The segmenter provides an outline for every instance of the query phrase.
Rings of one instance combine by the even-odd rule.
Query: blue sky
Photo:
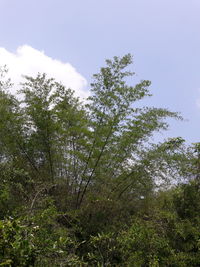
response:
[[[200,129],[200,82],[200,0],[93,0],[19,0],[0,0],[0,47],[14,54],[20,46],[27,45],[38,51],[43,51],[48,58],[56,59],[64,63],[68,63],[76,69],[77,75],[81,73],[80,82],[85,78],[88,82],[88,89],[92,74],[97,72],[99,68],[104,65],[105,58],[110,58],[116,55],[121,56],[127,53],[133,54],[134,60],[133,70],[137,73],[137,79],[147,79],[152,81],[151,90],[154,96],[145,102],[150,105],[161,107],[166,107],[173,111],[179,111],[187,121],[183,122],[171,122],[171,126],[167,136],[181,136],[189,142],[199,142]]]

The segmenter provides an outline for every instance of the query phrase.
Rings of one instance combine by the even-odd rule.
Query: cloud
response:
[[[8,51],[4,48],[0,47],[0,64],[1,66],[6,64],[9,70],[8,76],[10,77],[12,81],[15,85],[13,89],[14,94],[19,88],[19,83],[23,81],[22,75],[36,76],[38,72],[41,73],[46,73],[48,77],[56,78],[56,81],[60,82],[68,88],[74,89],[75,95],[82,98],[87,97],[89,93],[85,88],[87,83],[85,78],[80,74],[76,70],[70,63],[65,63],[47,56],[44,52],[33,48],[27,45],[24,45],[17,48],[16,53],[12,53]]]

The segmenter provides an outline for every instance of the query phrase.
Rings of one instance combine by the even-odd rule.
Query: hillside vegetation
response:
[[[132,57],[128,54],[121,58],[115,57],[111,60],[106,60],[106,66],[100,69],[99,73],[94,75],[91,87],[91,96],[82,102],[74,96],[73,91],[43,74],[33,77],[26,77],[19,89],[20,98],[11,93],[12,86],[5,69],[1,67],[0,92],[0,266],[16,267],[27,266],[77,266],[142,266],[146,267],[169,266],[173,267],[192,266],[200,266],[200,143],[187,146],[181,137],[168,139],[158,143],[151,142],[154,134],[168,129],[168,118],[182,119],[178,113],[161,108],[142,106],[143,98],[151,96],[149,89],[150,81],[143,80],[134,85],[130,85],[135,74],[126,70],[132,62]]]

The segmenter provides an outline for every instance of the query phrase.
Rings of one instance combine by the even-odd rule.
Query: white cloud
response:
[[[84,89],[87,83],[85,78],[80,74],[76,70],[70,63],[65,63],[58,60],[52,58],[48,56],[42,51],[37,50],[28,45],[24,45],[17,48],[16,53],[12,53],[8,51],[4,48],[0,47],[0,64],[1,66],[6,64],[9,70],[8,76],[10,77],[12,81],[15,85],[13,89],[15,93],[19,88],[19,83],[23,81],[22,75],[36,76],[38,72],[41,73],[46,73],[50,77],[55,78],[59,82],[60,82],[68,88],[74,89],[76,96],[83,98],[88,96],[88,92]]]

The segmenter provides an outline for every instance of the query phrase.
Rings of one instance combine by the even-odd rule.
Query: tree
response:
[[[63,183],[67,197],[77,209],[81,206],[87,194],[97,196],[102,194],[107,198],[137,197],[152,191],[155,181],[155,172],[153,168],[149,170],[150,161],[149,152],[151,150],[149,140],[156,131],[165,130],[168,125],[165,119],[168,117],[179,118],[178,114],[161,108],[137,107],[137,102],[150,95],[149,90],[150,82],[144,80],[134,86],[129,85],[126,80],[135,74],[126,70],[126,66],[132,63],[132,58],[129,54],[121,58],[116,57],[112,60],[106,60],[106,67],[100,69],[99,74],[94,75],[94,81],[91,85],[92,94],[88,99],[86,105],[81,104],[79,100],[73,96],[73,92],[54,80],[47,78],[45,74],[40,74],[35,78],[27,77],[20,91],[24,96],[21,103],[14,97],[2,91],[2,101],[8,101],[2,105],[2,113],[7,117],[1,121],[3,130],[1,142],[5,143],[6,152],[9,149],[9,156],[13,155],[16,167],[26,170],[31,178],[40,184],[36,192],[41,191],[41,182],[46,183],[48,188],[59,187],[59,183]],[[5,131],[11,133],[6,136]],[[48,189],[44,185],[42,190]]]
[[[166,109],[142,106],[140,100],[151,95],[149,91],[150,82],[144,80],[133,86],[131,84],[134,73],[125,70],[132,62],[132,57],[128,54],[121,58],[116,57],[106,61],[106,66],[100,69],[99,73],[94,75],[94,80],[91,86],[91,96],[83,103],[75,97],[73,91],[43,74],[39,74],[35,77],[26,77],[20,89],[21,101],[8,91],[12,86],[9,80],[5,80],[6,68],[1,68],[0,91],[0,233],[1,238],[0,245],[0,265],[11,266],[43,265],[47,266],[86,266],[101,265],[112,266],[116,265],[181,266],[199,266],[199,157],[199,142],[193,147],[187,147],[182,137],[172,138],[153,145],[151,138],[157,131],[168,129],[167,118],[181,119],[178,113],[171,112]],[[162,186],[164,181],[168,181],[167,187]]]
[[[126,192],[132,192],[141,185],[143,189],[154,182],[152,176],[150,177],[147,169],[142,162],[143,152],[148,145],[148,141],[154,132],[167,129],[166,117],[180,118],[177,113],[171,112],[165,109],[144,107],[142,108],[136,108],[136,102],[150,95],[148,88],[151,85],[149,81],[144,80],[134,86],[129,86],[126,81],[126,78],[131,77],[135,74],[124,70],[128,65],[132,63],[132,58],[129,54],[121,58],[116,57],[112,60],[106,60],[107,66],[101,69],[99,74],[94,75],[94,81],[91,85],[91,89],[92,95],[87,106],[87,110],[90,117],[90,124],[91,136],[90,145],[88,156],[83,170],[77,198],[77,205],[80,206],[86,193],[90,186],[99,190],[103,185],[103,190],[107,187],[107,192],[109,196],[114,194],[120,197]]]

